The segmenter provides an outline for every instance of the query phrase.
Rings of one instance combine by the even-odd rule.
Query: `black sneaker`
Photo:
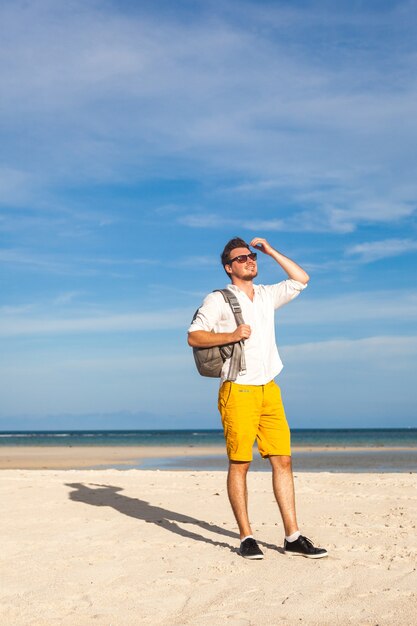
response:
[[[284,550],[285,554],[290,555],[296,555],[303,556],[308,558],[317,559],[329,556],[328,553],[324,548],[318,548],[314,546],[310,539],[301,535],[300,535],[296,541],[288,542],[285,538],[284,543]]]
[[[240,545],[239,554],[243,557],[248,559],[257,560],[263,559],[264,556],[257,543],[255,539],[251,538],[246,538]]]

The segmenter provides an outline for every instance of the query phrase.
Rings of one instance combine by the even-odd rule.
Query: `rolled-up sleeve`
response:
[[[277,309],[283,306],[298,296],[308,285],[292,279],[288,279],[276,284],[268,286],[272,296],[274,304],[274,308]]]
[[[222,298],[221,294],[215,293],[209,293],[206,297],[200,307],[196,312],[189,328],[188,327],[188,332],[192,332],[200,330],[204,330],[210,332],[215,329],[221,317],[221,303],[219,296]]]

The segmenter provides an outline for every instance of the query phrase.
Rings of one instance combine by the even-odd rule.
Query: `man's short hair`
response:
[[[239,237],[235,237],[228,242],[225,246],[223,251],[221,255],[221,262],[224,268],[226,264],[228,264],[230,260],[230,253],[233,249],[242,247],[250,250],[249,244]],[[227,275],[231,275],[225,270]]]

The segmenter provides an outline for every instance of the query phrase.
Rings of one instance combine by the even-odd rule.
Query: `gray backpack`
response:
[[[211,377],[220,377],[223,365],[226,360],[230,358],[230,365],[227,380],[235,381],[238,375],[246,372],[246,366],[244,352],[244,342],[240,341],[235,343],[221,346],[217,346],[206,348],[193,348],[193,353],[197,369],[202,376]],[[220,292],[233,311],[237,326],[244,323],[240,305],[235,295],[228,289],[216,290]],[[199,310],[197,310],[193,318],[193,322],[196,317]]]

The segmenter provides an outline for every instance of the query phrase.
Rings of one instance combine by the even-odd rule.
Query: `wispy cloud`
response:
[[[178,218],[179,223],[192,228],[206,228],[215,229],[223,227],[236,227],[236,220],[212,213],[207,214],[201,213],[195,213],[193,214],[183,215]],[[279,231],[292,229],[288,221],[279,219],[264,220],[255,218],[252,220],[239,220],[239,229],[255,231]]]
[[[178,218],[178,223],[193,228],[213,228],[213,229],[233,224],[233,220],[226,218],[222,216],[211,213],[196,213],[192,214],[183,215]]]
[[[150,269],[156,266],[165,265],[165,261],[159,258],[134,257],[130,258],[110,257],[80,257],[69,252],[65,255],[42,254],[28,250],[12,249],[0,249],[0,264],[9,267],[22,267],[32,273],[90,277],[103,274],[123,278],[130,277],[141,268]],[[217,266],[218,262],[217,258],[206,255],[191,255],[176,258],[170,262],[170,266],[182,269],[192,269],[201,270],[201,268]],[[69,295],[79,293],[78,291],[68,291]]]
[[[417,318],[417,292],[397,289],[399,290],[382,290],[358,292],[332,296],[323,296],[319,298],[300,298],[291,310],[284,308],[278,311],[278,318],[283,314],[286,324],[297,325],[309,324],[314,325],[327,325],[332,324],[336,325],[361,322],[393,321],[396,325],[406,322],[414,322]]]
[[[368,350],[372,350],[376,351],[388,349],[397,354],[404,354],[404,348],[408,354],[415,354],[417,351],[417,335],[397,336],[385,336],[374,336],[357,339],[343,339],[315,342],[311,342],[300,344],[293,346],[286,346],[284,350],[293,352],[300,351],[308,352],[316,358],[322,348],[327,347],[337,358],[337,348],[342,348],[351,349],[353,354],[357,347],[361,346]]]
[[[417,240],[405,239],[388,239],[379,241],[361,243],[350,247],[346,251],[346,255],[358,258],[363,263],[368,263],[413,252],[417,250]]]
[[[0,336],[41,335],[83,333],[146,332],[156,330],[177,330],[186,331],[192,312],[189,308],[162,309],[158,307],[145,311],[130,310],[123,313],[111,311],[96,311],[97,307],[72,308],[70,312],[66,306],[62,314],[50,314],[51,306],[70,305],[80,294],[75,291],[58,295],[51,303],[33,303],[19,307],[5,306],[0,309]],[[397,324],[414,322],[417,318],[417,294],[404,290],[389,290],[373,292],[358,292],[336,296],[310,299],[301,298],[291,310],[284,308],[278,312],[278,324],[294,325],[301,328],[306,325],[319,327],[328,326],[330,334],[332,328],[343,324],[345,332],[349,333],[349,324],[363,323],[368,330],[371,323],[392,321]],[[200,298],[203,294],[199,292],[190,292],[172,287],[175,293]],[[160,293],[166,288],[161,286],[153,289]]]
[[[287,219],[276,218],[266,219],[261,218],[243,219],[238,222],[239,229],[242,229],[254,232],[258,231],[267,232],[317,232],[315,233],[327,232],[348,233],[352,232],[355,228],[351,219],[345,212],[334,209],[319,213],[305,211],[297,213]],[[196,228],[215,229],[227,227],[232,227],[236,228],[237,220],[225,218],[219,215],[209,214],[207,215],[193,214],[179,217],[178,220],[179,223],[192,228]]]
[[[54,298],[53,303],[55,305],[66,305],[70,303],[71,303],[82,295],[82,292],[78,291],[66,291],[68,292],[63,292],[59,294]]]
[[[191,29],[183,13],[133,9],[123,13],[118,5],[74,2],[56,5],[45,0],[30,4],[6,2],[2,6],[4,64],[2,69],[4,98],[2,119],[10,134],[25,131],[25,143],[8,151],[8,179],[9,195],[31,191],[33,184],[51,189],[61,184],[137,181],[155,173],[172,175],[173,161],[178,172],[250,178],[255,185],[273,193],[276,180],[294,204],[301,203],[304,192],[305,212],[319,216],[305,228],[349,232],[362,221],[388,222],[406,218],[414,212],[417,189],[412,163],[417,136],[415,62],[411,25],[416,17],[414,3],[377,12],[369,10],[353,11],[346,6],[330,13],[326,4],[300,8],[268,5],[268,11],[254,3],[227,3],[218,13],[197,2]],[[271,229],[291,229],[291,220],[267,216]],[[305,37],[307,24],[319,25],[320,37]],[[390,33],[393,19],[397,25],[390,37],[379,37],[381,27]],[[353,206],[352,188],[361,192]],[[367,46],[360,45],[366,33]]]
[[[9,305],[0,306],[0,319],[5,318],[3,319],[8,319],[12,317],[21,315],[26,314],[36,308],[36,304],[27,304],[29,303],[17,306],[13,306]]]
[[[218,259],[212,256],[204,255],[196,255],[180,258],[173,263],[174,266],[181,268],[186,268],[199,270],[203,267],[215,267],[218,263]]]
[[[35,271],[43,271],[55,273],[66,273],[71,270],[68,265],[51,258],[47,256],[43,256],[38,254],[16,249],[2,249],[0,252],[0,263],[8,265],[18,265],[25,266],[29,269]]]
[[[130,258],[115,258],[107,257],[109,258],[101,257],[103,258],[97,257],[99,258],[85,258],[81,260],[84,263],[94,264],[98,265],[107,266],[133,266],[137,265],[142,266],[150,266],[157,265],[161,264],[161,260],[154,258],[140,258],[136,257]]]
[[[68,275],[77,275],[92,276],[103,272],[109,268],[118,268],[122,267],[133,268],[136,266],[152,266],[160,264],[161,260],[153,258],[140,258],[136,257],[128,258],[96,257],[80,257],[67,253],[66,255],[52,254],[46,254],[18,249],[0,249],[0,264],[15,266],[23,266],[32,272],[38,272]]]
[[[131,332],[146,332],[156,330],[162,330],[186,328],[190,320],[190,310],[175,309],[161,312],[153,311],[148,313],[106,314],[84,317],[46,317],[35,316],[23,318],[4,316],[0,319],[0,336],[9,337],[23,335],[48,335],[82,333],[94,334],[98,333]]]
[[[345,367],[344,363],[356,363],[358,367],[365,363],[372,364],[379,369],[385,369],[396,370],[401,369],[404,361],[408,370],[412,361],[417,366],[417,335],[399,336],[373,336],[360,339],[345,339],[306,343],[292,346],[283,346],[282,351],[286,356],[305,364],[313,364],[317,367],[319,363],[326,362],[326,367],[336,365],[342,371]]]
[[[33,196],[38,190],[38,179],[30,171],[26,171],[17,167],[9,166],[11,167],[0,167],[0,204],[15,207],[23,204],[27,204]]]

